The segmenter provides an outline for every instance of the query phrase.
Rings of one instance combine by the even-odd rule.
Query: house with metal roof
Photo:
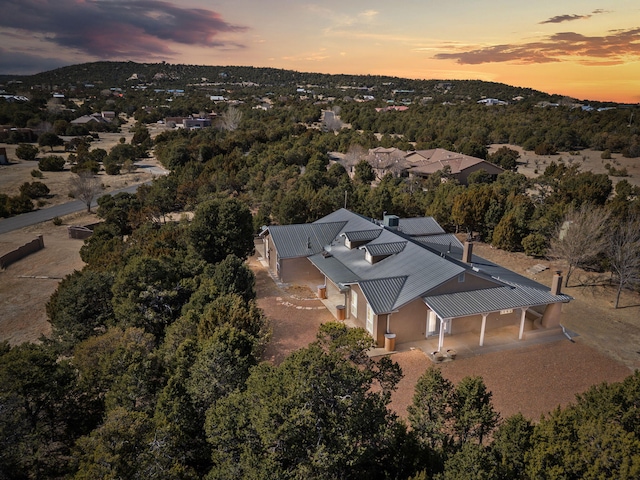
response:
[[[519,326],[519,338],[523,337],[525,321],[539,328],[557,327],[560,323],[561,305],[573,299],[561,292],[562,277],[557,273],[550,288],[473,254],[473,243],[462,244],[455,235],[446,233],[432,217],[404,219],[389,214],[381,221],[364,217],[345,209],[341,209],[313,223],[267,227],[261,234],[264,244],[263,256],[273,274],[283,282],[318,285],[318,295],[337,307],[334,313],[339,320],[348,320],[368,331],[380,347],[384,345],[386,336],[394,336],[396,343],[417,341],[434,336],[438,338],[439,350],[443,348],[448,335],[477,332],[479,344],[483,344],[486,331],[510,325]]]

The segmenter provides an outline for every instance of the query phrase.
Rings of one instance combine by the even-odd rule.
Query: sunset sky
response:
[[[0,74],[32,74],[62,66],[100,60],[182,63],[204,65],[245,65],[290,69],[305,72],[388,75],[420,79],[476,79],[505,83],[583,99],[640,103],[640,2],[636,0],[529,0],[451,0],[447,2],[427,0],[326,0],[320,1],[277,0],[2,0],[0,7]]]

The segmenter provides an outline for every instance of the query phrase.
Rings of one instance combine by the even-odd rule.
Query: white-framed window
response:
[[[366,317],[366,330],[372,335],[374,334],[373,329],[374,331],[374,313],[372,309],[368,303],[367,302]]]
[[[350,294],[351,295],[351,299],[350,312],[352,317],[357,319],[358,315],[358,296],[356,291],[352,288]]]

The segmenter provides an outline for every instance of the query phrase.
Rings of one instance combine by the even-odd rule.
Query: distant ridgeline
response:
[[[295,86],[323,92],[328,95],[339,92],[344,96],[346,91],[352,90],[352,95],[374,92],[377,97],[392,93],[400,95],[431,97],[435,100],[445,97],[452,101],[465,99],[475,101],[488,98],[508,100],[519,97],[541,101],[551,101],[562,98],[531,89],[516,87],[498,83],[475,80],[415,80],[390,76],[306,73],[283,69],[233,66],[178,65],[163,63],[146,63],[102,61],[69,66],[29,76],[0,75],[0,82],[4,84],[19,82],[24,87],[30,87],[35,85],[101,89],[113,87],[130,87],[141,84],[157,88],[177,88],[236,84],[244,87],[265,88],[276,93],[279,88]]]

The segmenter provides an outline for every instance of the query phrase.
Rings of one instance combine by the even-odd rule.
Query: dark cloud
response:
[[[580,20],[585,20],[590,18],[594,15],[609,13],[611,12],[603,9],[595,9],[589,15],[567,14],[552,17],[544,21],[538,22],[541,24],[547,24],[560,23],[569,21]]]
[[[4,74],[25,75],[29,75],[58,68],[64,66],[69,65],[71,62],[62,59],[45,57],[31,54],[26,54],[22,52],[11,52],[0,47],[0,73]]]
[[[582,15],[570,14],[561,15],[552,17],[546,20],[538,23],[542,24],[555,23],[560,23],[568,21],[579,20],[587,19],[591,17],[591,15]]]
[[[72,48],[98,58],[145,57],[172,55],[171,43],[214,47],[228,46],[216,37],[223,33],[243,32],[247,28],[228,23],[217,12],[205,9],[185,8],[173,3],[157,0],[5,0],[0,17],[0,26],[27,31],[43,36],[49,41],[66,48]]]
[[[500,45],[472,50],[438,54],[433,58],[440,59],[453,59],[462,64],[476,64],[496,62],[510,62],[527,64],[536,63],[547,63],[565,60],[569,57],[579,60],[588,65],[619,64],[630,58],[640,61],[640,27],[629,30],[618,30],[604,36],[591,37],[573,32],[556,33],[537,42],[509,45]]]

